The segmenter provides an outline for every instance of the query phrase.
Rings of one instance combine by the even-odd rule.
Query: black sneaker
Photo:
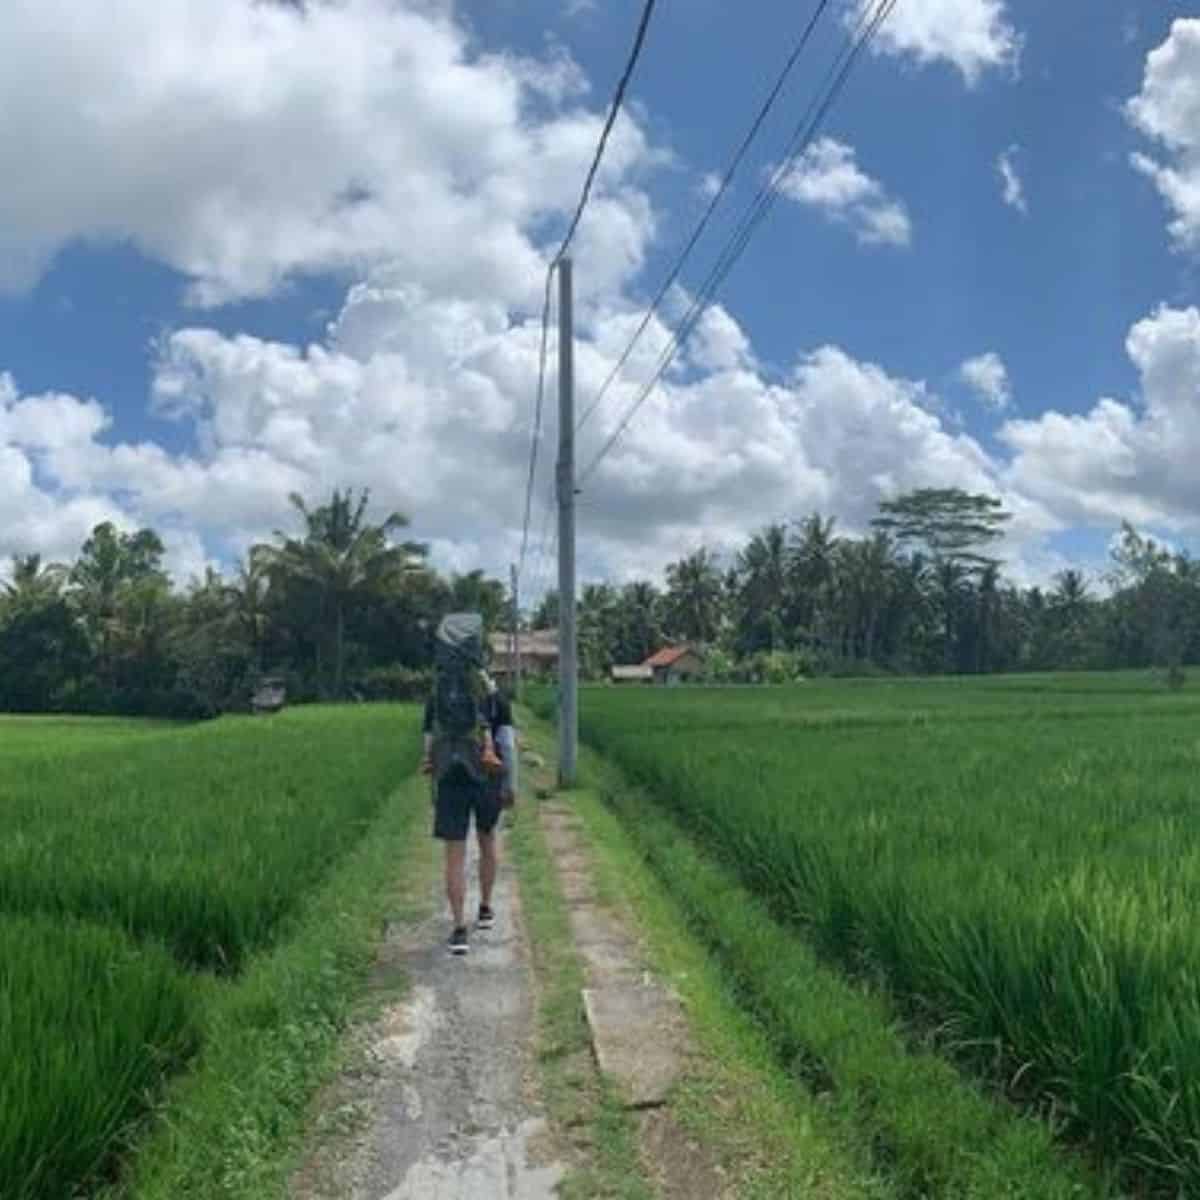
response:
[[[495,923],[495,916],[493,911],[490,907],[481,904],[479,908],[477,923],[477,928],[481,930],[489,930],[493,928]]]
[[[449,954],[453,956],[464,956],[469,953],[468,930],[464,927],[458,927],[453,932],[448,942],[447,947]]]

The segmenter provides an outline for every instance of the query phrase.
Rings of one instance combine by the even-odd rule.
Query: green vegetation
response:
[[[569,1129],[577,1161],[559,1187],[563,1200],[649,1200],[651,1193],[638,1166],[634,1126],[620,1101],[595,1070],[582,1003],[583,968],[572,938],[565,900],[532,804],[514,824],[511,843],[521,875],[521,896],[538,983],[537,1055],[546,1108],[559,1129]]]
[[[363,982],[371,968],[384,921],[403,921],[423,912],[430,892],[434,860],[427,850],[428,784],[414,777],[401,785],[362,839],[300,907],[288,936],[270,951],[252,958],[240,978],[212,982],[202,1013],[202,1048],[188,1073],[175,1080],[164,1101],[165,1118],[140,1148],[122,1185],[115,1189],[110,1200],[264,1200],[283,1196],[304,1135],[314,1093],[336,1067],[341,1031],[363,1006],[376,999],[373,985],[363,1000]],[[390,1001],[408,983],[393,970],[381,986]]]
[[[416,709],[369,707],[290,711],[270,720],[239,718],[190,727],[124,731],[119,726],[24,722],[0,756],[0,1039],[7,1055],[0,1079],[0,1174],[6,1195],[22,1200],[59,1200],[114,1173],[165,1079],[199,1051],[202,1076],[217,1080],[203,1096],[210,1122],[200,1158],[211,1165],[221,1123],[252,1134],[258,1152],[271,1145],[303,1105],[334,1026],[364,966],[399,834],[407,835],[425,804],[410,805],[402,826],[382,808],[402,777],[413,775],[418,747]],[[171,1195],[258,1195],[178,1186]],[[183,1127],[173,1110],[167,1124]]]
[[[747,996],[722,961],[709,956],[711,923],[679,903],[668,884],[655,874],[651,852],[674,841],[678,865],[689,871],[701,863],[695,851],[682,845],[667,816],[648,810],[646,798],[632,788],[619,770],[585,747],[581,754],[581,787],[571,791],[567,803],[582,823],[592,852],[597,894],[616,906],[647,948],[655,969],[682,1000],[697,1049],[669,1100],[670,1111],[688,1136],[721,1166],[729,1193],[748,1200],[891,1200],[898,1194],[884,1170],[870,1161],[870,1141],[850,1120],[845,1105],[831,1106],[826,1095],[796,1087],[790,1061],[781,1062],[770,1040],[742,1008]],[[731,892],[727,882],[710,897],[715,908],[728,913]],[[554,737],[538,726],[533,734],[537,746],[548,753]],[[713,873],[709,865],[698,883],[702,889]],[[568,1017],[578,1023],[577,1007],[570,1009]],[[775,929],[775,951],[783,935]]]
[[[153,948],[139,948],[117,931],[82,924],[54,922],[48,918],[0,917],[0,1038],[5,1050],[0,1080],[0,1172],[5,1196],[15,1200],[69,1197],[73,1185],[94,1177],[139,1111],[145,1091],[194,1047],[197,1033],[195,1006],[185,981],[166,954]]]
[[[193,718],[248,710],[252,690],[265,673],[284,677],[291,701],[342,698],[420,700],[428,685],[432,628],[444,613],[458,609],[478,610],[494,628],[504,607],[504,586],[476,571],[443,579],[427,562],[425,544],[398,538],[408,519],[395,512],[376,524],[368,514],[368,494],[334,489],[327,502],[310,506],[293,495],[299,530],[278,532],[271,543],[259,545],[227,576],[209,568],[201,579],[172,580],[164,567],[164,543],[152,528],[124,533],[108,522],[97,525],[72,563],[44,563],[38,555],[16,556],[0,585],[0,711],[36,713],[59,712]]]
[[[893,685],[824,685],[772,691],[588,692],[584,704],[585,737],[620,763],[707,851],[720,857],[762,904],[762,917],[720,934],[723,913],[688,862],[663,862],[663,870],[685,890],[773,1028],[794,1030],[794,1052],[810,1056],[817,1072],[851,1072],[883,1089],[884,1061],[825,1042],[805,1022],[774,952],[763,949],[766,914],[803,933],[822,955],[865,981],[880,981],[900,1006],[910,1027],[1029,1103],[1049,1103],[1064,1133],[1099,1159],[1189,1193],[1200,1187],[1200,996],[1194,984],[1200,937],[1191,915],[1200,886],[1200,822],[1193,811],[1199,705],[1189,694],[1148,694],[1141,680],[1113,678]]]
[[[397,780],[415,769],[418,750],[414,712],[369,705],[361,708],[308,707],[270,719],[232,718],[64,756],[53,732],[39,750],[0,756],[0,790],[5,836],[0,842],[0,913],[46,912],[85,917],[117,925],[133,935],[160,937],[184,963],[235,971],[248,953],[268,944],[297,901],[360,836]]]

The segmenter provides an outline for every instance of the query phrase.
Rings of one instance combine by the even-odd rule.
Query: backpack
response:
[[[437,629],[435,645],[433,696],[433,762],[435,779],[442,779],[452,772],[463,772],[476,782],[484,779],[480,733],[483,716],[482,708],[483,630],[481,615],[474,613],[454,613],[446,616]]]

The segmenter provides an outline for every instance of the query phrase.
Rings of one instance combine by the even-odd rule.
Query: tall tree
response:
[[[144,612],[148,596],[164,594],[169,590],[169,580],[162,566],[164,546],[157,533],[147,527],[130,534],[120,531],[110,521],[96,525],[69,574],[71,593],[97,655],[98,673],[102,687],[111,692],[119,685],[116,676],[116,652],[121,643],[127,652],[129,625],[137,625]]]
[[[784,647],[792,600],[792,569],[787,526],[775,522],[754,535],[738,556],[735,565],[735,591],[738,614],[738,632],[736,647],[741,654],[749,654],[764,649],[773,651]]]
[[[365,489],[356,500],[352,489],[334,490],[329,503],[310,509],[302,497],[294,493],[288,498],[304,522],[303,536],[295,537],[276,531],[276,543],[258,545],[253,553],[268,571],[283,583],[298,583],[315,594],[323,630],[334,649],[333,695],[341,697],[344,690],[346,621],[351,610],[367,598],[381,593],[397,576],[420,567],[426,548],[415,542],[394,543],[391,535],[410,524],[407,517],[395,511],[378,524],[367,521],[369,494]]]
[[[836,559],[838,539],[835,533],[836,521],[834,517],[824,518],[817,512],[801,520],[794,532],[791,549],[795,622],[807,640],[827,650],[832,639],[830,625],[836,576]]]
[[[936,563],[950,562],[977,572],[998,561],[982,551],[1003,535],[1005,525],[1011,518],[999,498],[983,494],[973,494],[959,488],[926,488],[916,490],[879,504],[880,515],[872,520],[873,526],[890,534],[901,544],[924,550]]]
[[[671,636],[685,641],[707,643],[715,641],[720,634],[724,616],[725,589],[723,576],[714,554],[704,547],[666,567],[667,588],[666,605]]]
[[[61,564],[44,563],[40,555],[36,554],[13,555],[10,581],[4,584],[4,596],[9,606],[38,605],[46,601],[58,598],[69,575],[69,569]]]
[[[878,516],[872,520],[873,527],[892,536],[901,545],[929,555],[936,585],[940,618],[941,663],[943,671],[978,669],[981,653],[980,648],[970,642],[981,629],[982,612],[973,611],[969,598],[980,579],[989,579],[989,605],[995,593],[999,560],[984,551],[1003,536],[1005,525],[1011,518],[999,498],[956,488],[922,488],[880,503]]]

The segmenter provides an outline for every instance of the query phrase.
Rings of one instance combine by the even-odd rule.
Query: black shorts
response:
[[[473,814],[477,833],[490,834],[495,829],[501,813],[499,789],[484,782],[477,782],[464,775],[452,775],[436,783],[434,838],[450,841],[465,841]]]

